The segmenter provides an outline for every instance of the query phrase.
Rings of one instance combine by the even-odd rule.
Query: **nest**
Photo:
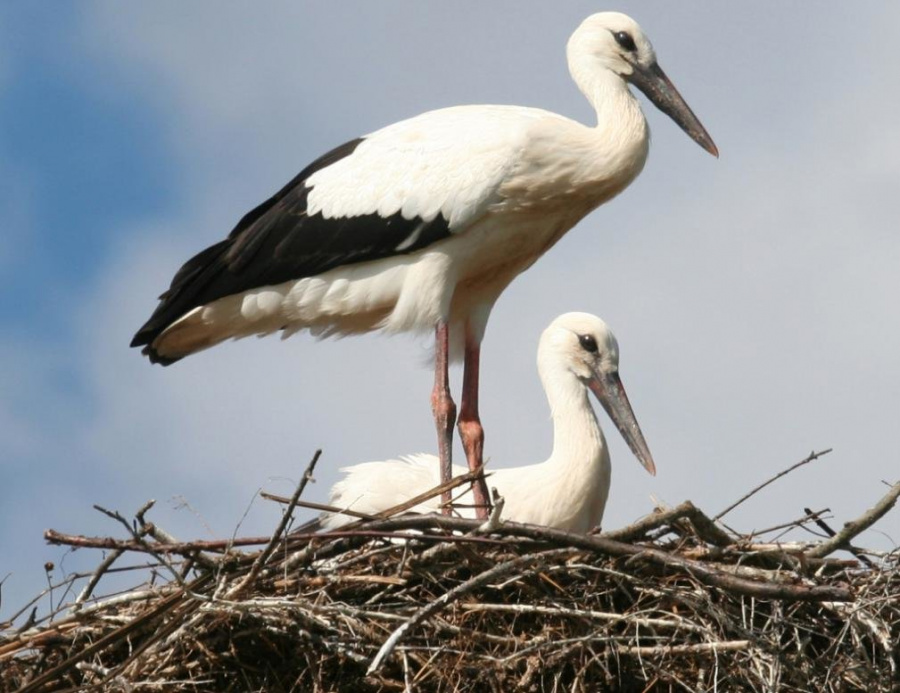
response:
[[[131,520],[104,510],[125,528],[126,539],[46,533],[50,542],[105,551],[94,573],[70,585],[71,600],[40,620],[36,608],[24,626],[0,630],[0,691],[269,691],[737,691],[900,691],[900,555],[866,551],[852,545],[851,539],[890,509],[900,495],[899,483],[868,513],[835,534],[816,512],[788,525],[817,525],[834,536],[810,542],[781,542],[729,531],[688,502],[656,513],[620,531],[584,536],[502,521],[502,511],[486,523],[452,517],[385,514],[329,534],[288,530],[290,518],[314,464],[314,460],[271,537],[179,543],[146,518],[150,503]],[[99,587],[124,557],[138,552],[156,563],[151,578],[123,592],[98,596]],[[831,555],[842,548],[848,557]]]

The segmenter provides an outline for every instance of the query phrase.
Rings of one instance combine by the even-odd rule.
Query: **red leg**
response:
[[[484,434],[479,415],[478,404],[479,371],[480,363],[480,343],[473,337],[467,323],[466,332],[465,353],[462,396],[458,427],[470,471],[477,469],[483,464],[483,452]],[[477,517],[486,520],[491,509],[490,498],[483,473],[473,484],[473,494]]]
[[[456,418],[456,407],[450,394],[448,369],[449,357],[449,328],[446,322],[438,322],[435,333],[435,380],[431,398],[432,406],[438,437],[441,483],[450,482],[452,475],[452,444],[453,428]],[[442,494],[443,514],[447,515],[451,513],[451,492],[447,491]]]

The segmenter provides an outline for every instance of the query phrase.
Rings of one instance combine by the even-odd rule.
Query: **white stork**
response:
[[[470,468],[481,466],[483,439],[477,400],[480,346],[491,309],[502,291],[588,213],[623,190],[643,169],[650,141],[647,123],[628,85],[632,83],[709,153],[718,154],[711,138],[658,65],[653,48],[636,22],[624,14],[608,12],[589,16],[570,37],[567,53],[571,76],[596,111],[597,124],[591,127],[537,108],[473,104],[428,112],[341,145],[313,162],[273,196],[245,215],[226,239],[198,253],[177,272],[154,313],[131,342],[154,362],[166,365],[225,340],[282,331],[283,338],[305,329],[318,335],[435,330],[435,381],[432,396],[442,477],[450,478],[452,431],[457,412],[448,384],[448,360],[464,355],[463,387],[458,427]],[[483,481],[474,489],[482,516],[489,504]]]
[[[619,351],[616,339],[603,321],[594,315],[574,312],[559,316],[544,330],[539,343],[537,361],[539,374],[550,406],[554,434],[552,455],[541,464],[493,470],[487,482],[504,498],[503,519],[542,525],[568,531],[584,533],[599,525],[606,505],[610,483],[610,459],[606,442],[588,397],[588,390],[595,394],[640,462],[651,474],[655,474],[655,466],[618,374]],[[343,469],[347,475],[332,487],[330,505],[372,516],[400,504],[440,484],[436,457],[420,454],[390,460],[363,463]],[[355,520],[348,515],[326,512],[317,524],[329,531]],[[413,512],[428,513],[440,511],[442,500],[435,498],[413,508]],[[472,493],[467,491],[457,511],[471,517]],[[462,474],[466,469],[455,465],[453,473]]]

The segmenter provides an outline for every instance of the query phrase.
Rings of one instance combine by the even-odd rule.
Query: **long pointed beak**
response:
[[[655,61],[648,68],[636,64],[631,75],[626,76],[626,80],[633,84],[645,94],[659,109],[673,119],[691,138],[712,155],[719,157],[718,149],[710,136],[673,84]]]
[[[588,386],[595,395],[623,437],[638,460],[649,473],[655,476],[656,472],[656,467],[639,425],[637,421],[618,373],[613,373],[604,375],[597,375],[588,382]]]

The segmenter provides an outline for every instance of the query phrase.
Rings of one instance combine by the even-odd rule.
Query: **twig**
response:
[[[463,536],[439,534],[418,533],[414,534],[399,532],[373,530],[365,529],[341,529],[330,531],[326,533],[299,533],[291,536],[292,539],[308,540],[325,538],[330,539],[346,538],[373,539],[399,539],[409,541],[425,541],[455,543],[471,543],[501,545],[505,543],[501,540],[478,536]],[[424,516],[412,515],[409,517],[428,517]],[[481,531],[480,527],[475,530]]]
[[[690,501],[685,501],[674,508],[666,511],[652,513],[632,524],[620,529],[602,533],[600,536],[619,541],[632,541],[642,537],[652,530],[671,525],[684,518],[691,520],[699,536],[718,546],[725,546],[733,543],[734,539],[720,528]]]
[[[381,518],[387,518],[404,512],[427,500],[470,482],[474,480],[480,472],[480,468],[454,478],[405,502],[387,509],[378,514],[373,521],[377,521]],[[347,536],[346,532],[360,525],[356,523],[344,526],[338,530],[311,534],[304,531],[311,526],[318,524],[314,521],[302,526],[295,532],[291,534],[291,538],[306,538],[327,539],[339,536]],[[292,570],[301,564],[305,564],[318,549],[311,544],[292,555],[282,567],[286,570]],[[344,513],[343,509],[335,508],[336,513]],[[331,546],[336,547],[337,543]]]
[[[804,508],[808,518],[812,519],[819,528],[829,537],[834,537],[837,533],[820,517],[820,513],[814,513],[810,508]],[[870,568],[875,568],[874,563],[860,550],[848,544],[845,548],[863,563]]]
[[[341,508],[332,505],[302,500],[298,500],[296,506],[299,507],[335,514],[341,514],[364,520],[372,520],[377,519],[376,516],[360,512],[347,508]],[[264,491],[259,492],[261,498],[283,504],[290,503],[290,498]]]
[[[404,502],[373,515],[359,512],[352,509],[308,501],[298,500],[297,506],[333,514],[346,515],[361,520],[371,521],[387,518],[404,512],[428,500],[472,481],[478,478],[481,468],[477,470],[468,472],[453,478],[448,482],[435,487],[416,496]],[[281,503],[289,503],[289,498],[262,491],[261,497]],[[316,526],[318,522],[314,521],[291,532],[292,537],[296,534],[304,535],[308,533],[305,529],[309,526]],[[324,535],[330,535],[332,532],[319,532]]]
[[[117,559],[123,555],[125,551],[121,549],[115,549],[108,554],[93,573],[90,579],[73,603],[72,611],[76,612],[81,609],[82,605],[90,596],[102,577]]]
[[[480,478],[483,470],[483,465],[477,469],[463,474],[453,478],[449,481],[420,494],[404,502],[379,513],[376,517],[383,518],[387,518],[404,512],[430,499],[452,490],[466,483],[475,481]]]
[[[870,527],[894,507],[900,495],[900,482],[896,482],[891,488],[875,505],[858,518],[845,524],[843,528],[834,536],[828,540],[817,545],[805,553],[808,557],[821,558],[835,551],[843,548],[855,537]]]
[[[173,553],[188,556],[200,551],[226,551],[233,547],[250,546],[264,544],[271,540],[271,536],[246,537],[235,540],[199,540],[183,542],[156,544],[131,540],[124,540],[107,537],[92,537],[62,533],[50,528],[44,532],[44,539],[50,544],[72,546],[80,548],[92,548],[106,550],[120,550],[154,554],[159,553],[168,554]]]
[[[148,534],[158,542],[160,546],[175,545],[183,545],[183,542],[179,542],[175,537],[164,530],[154,523],[143,523],[142,526]],[[204,553],[198,548],[196,550],[187,554],[203,567],[210,569],[216,568],[218,563],[218,559]]]
[[[476,612],[508,612],[522,614],[540,614],[544,616],[563,616],[614,622],[620,622],[634,624],[641,626],[669,628],[697,632],[706,632],[706,628],[688,622],[638,616],[626,613],[609,613],[586,609],[577,609],[558,607],[547,607],[531,604],[502,604],[480,603],[466,603],[459,606],[467,611]]]
[[[267,545],[257,557],[247,575],[234,587],[226,595],[228,599],[234,599],[242,593],[253,584],[280,542],[287,526],[291,519],[298,500],[312,476],[315,467],[323,451],[317,450],[308,465],[288,505],[285,509],[281,520]]]
[[[161,554],[155,550],[153,546],[148,543],[144,537],[148,531],[145,524],[140,531],[136,529],[117,511],[111,511],[95,503],[93,507],[100,512],[121,523],[136,542],[145,547],[146,551],[156,558],[159,563],[167,568],[173,576],[175,580],[180,586],[184,587],[184,582],[180,574],[168,560]],[[155,501],[151,499],[144,504],[136,513],[143,525],[143,516],[153,505]]]
[[[368,676],[374,673],[381,667],[383,662],[392,652],[406,632],[415,627],[430,616],[438,612],[467,593],[486,583],[506,575],[534,562],[543,562],[552,557],[564,553],[565,549],[552,549],[545,551],[525,555],[500,564],[475,576],[456,586],[413,614],[406,622],[396,629],[392,633],[379,650],[369,667],[367,671]],[[482,521],[475,521],[480,525]]]
[[[830,508],[825,508],[820,511],[814,512],[807,508],[805,508],[806,515],[798,519],[762,529],[754,529],[748,536],[751,540],[755,537],[759,537],[779,530],[794,528],[802,528],[805,523],[815,519],[827,512],[830,512]]]
[[[748,640],[731,641],[709,642],[684,645],[640,646],[619,646],[616,651],[620,654],[625,654],[643,656],[656,656],[692,654],[701,653],[713,653],[719,651],[735,651],[749,649],[753,644]]]
[[[833,448],[829,448],[819,452],[811,452],[809,456],[797,463],[775,475],[749,492],[715,516],[713,520],[719,520],[761,490],[775,481],[798,468],[811,462],[831,452]]]

